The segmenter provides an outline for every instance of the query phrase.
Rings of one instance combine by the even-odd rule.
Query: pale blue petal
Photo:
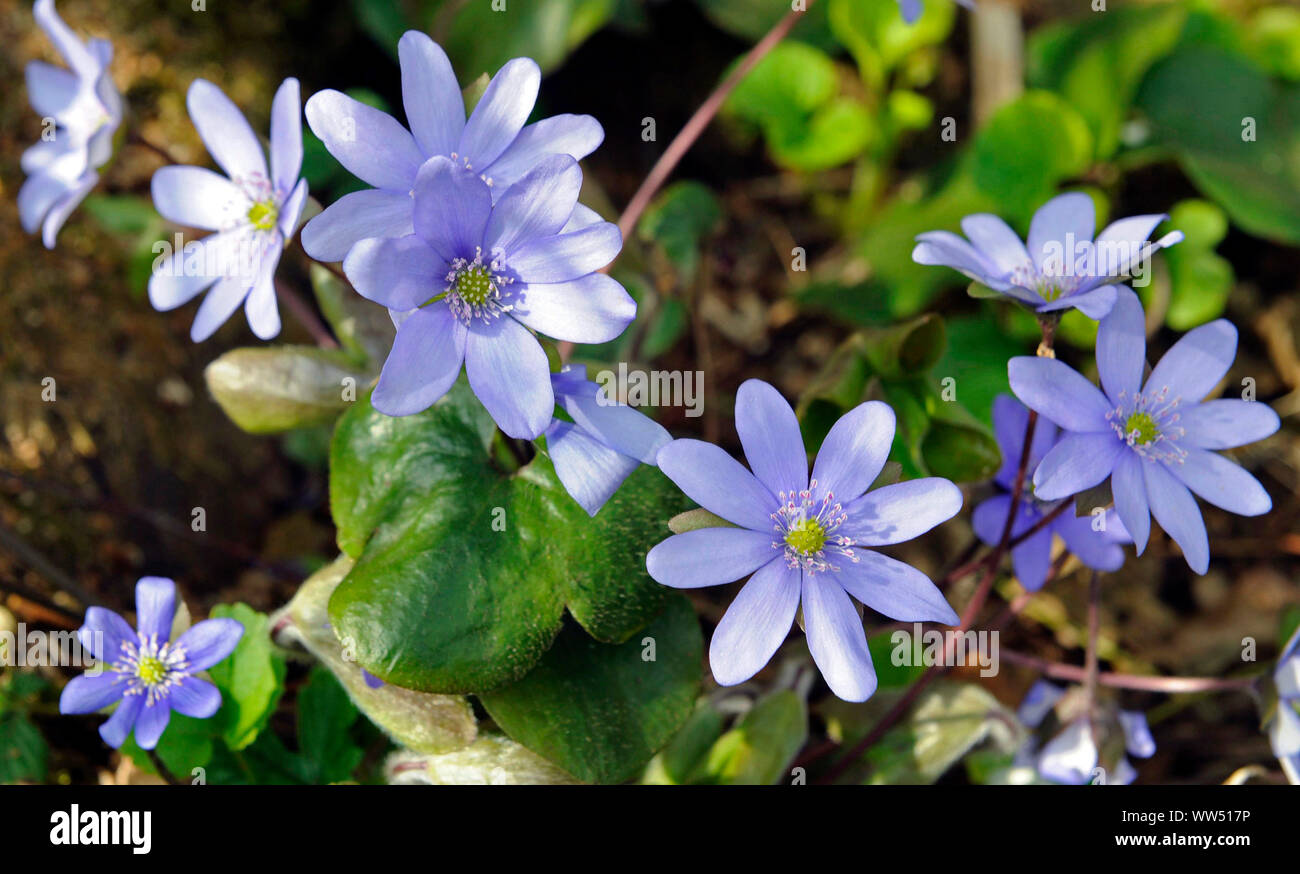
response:
[[[581,188],[582,174],[577,162],[566,154],[548,157],[501,195],[494,208],[484,236],[485,252],[504,252],[508,261],[515,251],[534,238],[556,235],[561,231],[572,214]]]
[[[415,187],[413,222],[415,232],[448,263],[460,258],[473,260],[483,244],[484,232],[492,212],[492,197],[488,186],[475,174],[460,167],[447,158],[439,156],[428,160],[419,171]],[[485,261],[490,260],[488,248],[483,248],[481,253]]]
[[[137,619],[136,626],[141,640],[155,635],[159,643],[166,642],[169,638],[175,610],[176,587],[172,579],[157,577],[142,577],[136,584],[135,594]]]
[[[773,386],[758,379],[749,379],[742,384],[737,392],[735,408],[735,425],[750,468],[758,479],[771,493],[792,495],[808,489],[808,462],[798,421],[791,406]],[[833,486],[823,485],[823,492]]]
[[[568,281],[596,271],[612,262],[622,248],[622,237],[616,225],[604,221],[577,231],[531,239],[517,248],[510,256],[509,267],[521,281],[528,283],[551,283]]]
[[[863,494],[875,480],[883,468],[892,445],[896,424],[894,411],[885,402],[868,401],[847,412],[833,425],[822,444],[813,467],[812,478],[817,482],[819,494],[833,493],[841,503],[848,503]]]
[[[598,148],[604,137],[604,132],[598,121],[590,115],[563,114],[550,117],[524,127],[503,154],[486,169],[485,174],[492,179],[494,186],[509,187],[547,156],[553,154],[566,154],[579,161]]]
[[[617,338],[636,317],[637,304],[620,283],[606,274],[592,273],[576,279],[552,284],[529,284],[523,292],[523,299],[512,313],[518,320],[538,333],[560,340],[578,343],[603,343]]]
[[[1280,427],[1279,415],[1264,402],[1232,398],[1212,400],[1180,410],[1179,425],[1185,430],[1180,445],[1212,449],[1230,449],[1264,439],[1277,432]]]
[[[1189,331],[1174,344],[1150,373],[1145,386],[1147,394],[1167,387],[1170,400],[1179,398],[1184,406],[1201,401],[1225,376],[1235,357],[1238,336],[1236,327],[1224,319],[1219,319]]]
[[[1137,295],[1129,287],[1121,286],[1113,309],[1099,324],[1097,336],[1096,355],[1101,384],[1112,403],[1118,407],[1122,396],[1131,402],[1139,391],[1145,366],[1145,316]]]
[[[1020,356],[1008,361],[1008,374],[1011,387],[1016,396],[1029,407],[1067,431],[1114,433],[1106,417],[1112,407],[1100,390],[1080,374],[1059,360],[1032,356]]]
[[[353,245],[363,239],[374,237],[398,237],[414,233],[413,218],[414,200],[406,191],[397,192],[369,189],[346,194],[308,222],[302,230],[301,241],[304,249],[312,258],[324,262],[343,261]]]
[[[487,326],[476,323],[469,328],[465,349],[466,371],[471,388],[503,432],[512,437],[530,440],[541,434],[549,424],[554,410],[554,397],[550,382],[547,356],[537,339],[515,319],[503,315]]]
[[[905,563],[870,550],[855,549],[856,562],[839,556],[834,560],[840,570],[831,572],[831,576],[852,596],[878,613],[897,621],[914,622],[933,621],[955,626],[961,620],[935,585],[924,573]]]
[[[492,79],[468,120],[460,138],[459,155],[470,163],[477,172],[483,172],[509,147],[519,134],[534,107],[540,83],[541,73],[537,64],[529,58],[516,58],[506,63]]]
[[[845,506],[846,522],[835,532],[853,540],[857,545],[880,546],[901,543],[919,536],[951,518],[960,510],[963,500],[961,489],[946,479],[931,477],[896,483],[871,491]]]
[[[199,78],[192,83],[187,95],[187,105],[191,120],[212,157],[232,180],[269,179],[265,156],[261,144],[244,116],[230,99],[215,84]]]
[[[351,173],[372,186],[404,193],[411,189],[424,158],[411,134],[390,115],[334,90],[328,90],[315,93],[306,103],[305,114],[312,131],[323,141],[328,151]]]
[[[788,568],[782,558],[773,558],[756,572],[742,588],[715,629],[709,648],[710,669],[719,685],[730,686],[746,681],[764,667],[788,636],[796,614],[801,594],[800,570]]]
[[[1259,516],[1272,510],[1271,497],[1255,477],[1238,465],[1217,453],[1195,448],[1187,448],[1185,456],[1180,463],[1167,463],[1166,468],[1195,493],[1215,506],[1243,516]]]
[[[594,516],[640,463],[637,459],[624,455],[593,438],[571,423],[555,420],[546,431],[547,450],[559,479],[565,489],[590,516]]]
[[[60,696],[59,705],[59,712],[65,714],[80,714],[98,712],[123,697],[127,686],[124,676],[111,670],[106,670],[96,675],[85,674],[75,677],[67,683]]]
[[[299,81],[293,77],[285,79],[275,94],[272,104],[270,134],[271,180],[278,192],[290,192],[298,183],[303,156],[302,133],[302,112]]]
[[[222,661],[235,650],[244,632],[244,626],[234,618],[219,617],[201,621],[192,626],[179,636],[175,645],[184,649],[191,673],[206,670]]]
[[[376,410],[390,416],[410,415],[426,409],[445,394],[458,377],[465,354],[468,333],[464,325],[453,316],[446,305],[440,304],[420,309],[403,321],[397,332],[392,349],[383,367],[371,401]]]
[[[466,121],[463,97],[452,66],[445,53],[430,37],[420,31],[410,30],[403,34],[398,44],[404,109],[415,140],[424,156],[450,155],[457,150]]]
[[[1126,445],[1113,433],[1066,434],[1043,460],[1033,474],[1034,493],[1040,500],[1053,501],[1069,497],[1098,484],[1110,475],[1122,452],[1128,452]]]
[[[659,583],[676,588],[699,588],[729,583],[746,576],[775,559],[780,560],[781,553],[772,544],[772,535],[740,528],[719,527],[697,529],[669,537],[652,548],[647,555],[646,564],[650,576]]]
[[[1111,486],[1117,513],[1124,526],[1132,537],[1138,555],[1142,555],[1149,540],[1150,522],[1150,511],[1147,498],[1146,483],[1143,467],[1157,462],[1147,462],[1133,452],[1124,452],[1115,465]]]
[[[1204,574],[1208,568],[1209,555],[1208,538],[1201,514],[1189,490],[1159,463],[1143,465],[1149,503],[1152,514],[1169,536],[1181,547],[1189,567],[1199,574]]]
[[[449,267],[448,262],[419,236],[413,234],[396,238],[372,238],[363,240],[354,245],[343,262],[343,270],[356,291],[363,297],[392,309],[407,311],[423,305],[443,289]]]
[[[804,574],[802,585],[803,618],[808,645],[814,660],[832,692],[845,701],[858,702],[867,700],[876,690],[877,681],[861,619],[848,595],[837,581],[828,574]]]
[[[678,439],[662,448],[657,457],[659,467],[685,494],[701,506],[733,523],[758,532],[770,540],[774,537],[774,521],[771,515],[777,510],[778,500],[751,472],[717,446],[694,439]]]

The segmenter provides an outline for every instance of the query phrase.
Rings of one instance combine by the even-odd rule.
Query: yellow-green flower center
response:
[[[464,270],[456,277],[455,292],[460,299],[471,307],[482,307],[489,299],[492,289],[492,274],[486,266],[473,266]]]
[[[1125,425],[1125,433],[1133,436],[1133,442],[1140,445],[1148,445],[1160,436],[1160,431],[1155,421],[1147,412],[1134,412],[1127,419]]]
[[[273,200],[254,202],[248,213],[248,220],[254,227],[260,230],[270,230],[275,227],[278,216],[278,208]]]
[[[144,656],[139,659],[136,671],[137,676],[145,685],[152,686],[158,684],[166,677],[167,669],[161,660],[152,656]]]
[[[793,524],[785,536],[785,543],[796,552],[805,555],[812,555],[820,551],[825,544],[827,535],[826,531],[817,519],[807,518]]]

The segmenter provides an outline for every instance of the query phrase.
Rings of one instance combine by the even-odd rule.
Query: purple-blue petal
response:
[[[502,431],[511,437],[530,440],[541,434],[549,424],[554,410],[554,397],[550,382],[547,356],[537,339],[519,321],[503,315],[487,325],[476,323],[469,328],[465,346],[466,373],[471,387]]]
[[[801,594],[800,570],[789,568],[780,557],[772,559],[753,574],[727,609],[715,630],[709,648],[710,667],[716,681],[723,686],[735,685],[749,679],[766,665],[787,637],[794,621]]]
[[[343,269],[354,288],[361,296],[392,309],[403,311],[414,309],[428,302],[443,284],[448,268],[448,261],[419,236],[413,234],[396,238],[373,238],[362,240],[352,247],[343,262]]]
[[[892,445],[896,424],[894,411],[888,405],[878,401],[868,401],[847,412],[834,424],[820,447],[812,472],[812,479],[817,481],[819,494],[833,493],[841,503],[848,503],[863,494],[875,480],[883,468]]]
[[[493,212],[491,190],[480,177],[441,155],[427,161],[419,170],[414,189],[413,226],[416,234],[420,237],[447,262],[460,258],[472,260],[483,242],[485,229]],[[482,253],[488,261],[489,251],[486,247]]]
[[[1255,477],[1238,465],[1219,454],[1198,448],[1187,448],[1180,461],[1166,464],[1167,469],[1196,494],[1217,507],[1245,516],[1259,516],[1272,510],[1271,497]]]
[[[529,58],[516,58],[505,64],[492,79],[468,120],[461,135],[458,154],[475,168],[488,168],[518,136],[534,106],[540,84],[541,72],[537,64]]]
[[[640,463],[637,459],[624,455],[595,439],[571,423],[555,420],[546,432],[547,448],[558,478],[567,492],[593,517]]]
[[[229,656],[236,648],[244,632],[243,624],[231,618],[221,617],[204,620],[194,625],[183,633],[177,640],[176,646],[184,648],[190,673],[206,670]]]
[[[525,325],[537,332],[555,339],[578,343],[604,343],[617,338],[636,317],[637,304],[618,281],[604,273],[590,273],[575,279],[551,284],[531,283],[523,289],[522,300],[511,314]]]
[[[152,703],[146,702],[145,706],[141,709],[135,722],[134,735],[136,743],[144,750],[151,750],[155,748],[169,722],[171,714],[171,708],[168,695],[155,699]]]
[[[735,409],[735,425],[750,468],[761,483],[774,494],[802,492],[808,488],[808,462],[798,421],[791,406],[773,386],[759,379],[749,379],[742,384],[737,393]]]
[[[844,506],[846,520],[836,533],[851,538],[856,545],[879,546],[901,543],[919,536],[951,518],[960,510],[963,500],[961,489],[946,479],[930,477],[895,483],[872,491]]]
[[[309,221],[302,229],[301,240],[304,250],[315,259],[324,262],[338,262],[344,259],[354,244],[363,239],[374,237],[399,237],[413,233],[413,200],[405,190],[399,191],[368,189],[346,194]]]
[[[459,375],[465,356],[468,331],[444,303],[418,309],[401,323],[370,401],[376,410],[390,416],[403,416],[417,413],[429,407],[446,393]]]
[[[418,147],[425,156],[449,155],[456,151],[466,122],[463,97],[452,66],[445,53],[428,35],[416,30],[409,30],[399,39],[398,47],[404,110]]]
[[[144,639],[155,635],[159,643],[165,642],[169,639],[175,612],[176,587],[172,579],[157,577],[143,577],[137,582],[135,592],[137,620],[136,627],[139,637]]]
[[[1189,567],[1199,574],[1204,574],[1208,568],[1209,554],[1208,539],[1202,516],[1189,490],[1180,482],[1160,463],[1143,464],[1148,500],[1152,514],[1166,532],[1181,548]]]
[[[961,620],[929,577],[910,565],[871,550],[858,549],[854,551],[857,561],[837,559],[839,570],[831,573],[832,578],[849,594],[876,612],[895,620],[909,622],[934,621],[956,626]]]
[[[694,439],[677,439],[663,447],[657,455],[658,466],[684,493],[702,507],[734,524],[762,533],[771,539],[773,527],[772,515],[777,509],[779,500],[751,472],[717,446]]]
[[[1126,452],[1121,455],[1113,471],[1111,487],[1117,513],[1124,526],[1132,537],[1138,555],[1142,555],[1149,540],[1150,522],[1150,510],[1147,497],[1146,483],[1143,467],[1157,462],[1148,462],[1131,452]]]
[[[61,693],[59,703],[59,712],[65,714],[80,714],[97,712],[123,697],[127,686],[123,675],[109,670],[100,673],[79,675],[68,682]]]
[[[1142,306],[1136,294],[1126,286],[1120,286],[1113,310],[1099,323],[1096,347],[1096,357],[1101,384],[1112,404],[1119,406],[1122,397],[1132,401],[1139,391],[1145,366],[1145,318]]]
[[[832,692],[845,701],[858,702],[867,700],[876,690],[877,681],[861,619],[847,593],[833,577],[826,573],[804,574],[802,584],[802,598],[804,625],[810,652]]]
[[[698,529],[674,535],[654,546],[647,555],[646,564],[650,576],[661,584],[677,588],[699,588],[729,583],[748,575],[780,555],[773,546],[771,534],[741,528],[717,527]]]
[[[1179,444],[1207,449],[1230,449],[1260,440],[1272,435],[1281,427],[1278,414],[1264,402],[1226,397],[1191,406],[1180,412],[1179,425],[1185,432]]]
[[[595,150],[604,139],[604,130],[594,116],[563,114],[543,119],[522,129],[503,154],[484,171],[493,181],[494,186],[509,187],[548,155],[564,153],[579,161]]]
[[[1150,373],[1144,387],[1147,393],[1167,388],[1169,399],[1178,399],[1186,405],[1201,401],[1225,376],[1235,357],[1238,337],[1237,329],[1225,319],[1219,319],[1189,331],[1172,346]]]
[[[315,93],[306,103],[305,114],[312,131],[321,139],[330,153],[350,172],[369,185],[404,193],[410,190],[425,159],[411,134],[391,116],[335,90],[327,90]]]
[[[182,679],[177,686],[172,688],[169,695],[170,705],[175,711],[187,716],[200,719],[211,718],[220,708],[222,700],[220,692],[214,684],[200,678],[189,676]]]
[[[1110,475],[1122,453],[1128,451],[1126,445],[1113,433],[1084,433],[1065,435],[1044,458],[1033,474],[1034,493],[1040,500],[1053,501],[1069,497],[1098,484]]]
[[[502,194],[493,209],[483,238],[484,252],[504,252],[507,260],[526,243],[536,238],[559,234],[573,213],[582,183],[582,173],[576,161],[568,155],[554,155],[545,159]]]
[[[110,717],[99,728],[99,734],[106,743],[115,748],[120,748],[133,728],[144,705],[144,695],[140,694],[124,695],[119,704]]]
[[[117,662],[122,654],[124,643],[135,645],[138,641],[137,634],[120,615],[106,608],[95,606],[87,609],[83,626],[78,631],[78,639],[83,647],[97,660],[110,664]]]
[[[1033,356],[1013,357],[1008,363],[1008,374],[1012,390],[1023,403],[1067,431],[1080,432],[1112,432],[1107,417],[1112,407],[1100,390],[1080,374],[1059,360]]]

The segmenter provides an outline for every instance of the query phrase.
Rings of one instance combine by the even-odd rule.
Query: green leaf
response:
[[[723,219],[723,211],[715,195],[705,186],[697,182],[687,180],[671,184],[659,194],[647,209],[638,226],[638,233],[641,239],[658,245],[676,269],[683,284],[688,283],[695,275],[698,265],[700,244],[703,238],[714,231]]]
[[[776,162],[789,168],[810,171],[826,169],[847,162],[864,151],[875,135],[874,121],[864,105],[857,98],[839,97],[839,78],[834,61],[822,51],[806,44],[789,41],[778,45],[754,67],[737,86],[724,105],[724,114],[761,128]]]
[[[1081,174],[1093,158],[1093,137],[1083,117],[1065,100],[1049,92],[1031,91],[1000,108],[977,135],[970,156],[970,171],[976,186],[999,202],[999,214],[1025,218],[1054,194],[1059,181]]]
[[[644,556],[663,531],[664,520],[688,506],[678,490],[655,467],[639,467],[593,520],[563,489],[548,458],[542,454],[511,476],[494,466],[488,449],[495,425],[463,380],[428,411],[399,419],[382,415],[362,401],[341,418],[333,442],[330,491],[340,548],[357,562],[330,599],[330,615],[336,630],[363,666],[382,679],[422,691],[457,693],[484,691],[519,678],[537,663],[557,633],[565,607],[594,637],[611,642],[624,641],[658,613],[668,592],[648,578]]]
[[[1139,83],[1153,63],[1171,52],[1182,33],[1188,9],[1175,3],[1150,7],[1116,9],[1104,15],[1085,16],[1079,21],[1062,22],[1038,30],[1031,38],[1027,49],[1030,85],[1058,92],[1086,119],[1095,136],[1099,158],[1112,156],[1119,144],[1121,127],[1130,112]]]
[[[616,646],[591,639],[582,629],[569,624],[534,670],[515,684],[479,696],[490,715],[511,737],[585,782],[622,782],[635,776],[691,714],[699,687],[703,643],[695,614],[685,597],[673,595],[662,612],[637,638]]]
[[[859,0],[828,0],[828,16],[832,32],[854,57],[864,80],[868,85],[877,88],[883,86],[887,74],[911,54],[926,47],[942,43],[950,33],[955,17],[955,7],[946,0],[926,0],[922,14],[912,25],[904,21],[895,2],[863,2]]]
[[[868,646],[876,673],[878,687],[883,689],[904,688],[919,678],[926,670],[925,665],[916,663],[899,665],[894,663],[894,654],[898,646],[911,646],[911,631],[882,632],[872,635],[868,638]],[[904,643],[896,643],[893,635],[906,635]],[[915,661],[909,656],[908,661]]]
[[[542,3],[513,0],[504,14],[488,2],[464,3],[456,14],[443,44],[463,82],[484,72],[494,73],[509,60],[522,56],[534,59],[546,73],[560,65],[570,53],[610,20],[615,10],[616,0],[548,0]]]
[[[224,354],[205,367],[205,377],[209,390],[223,410],[242,429],[251,433],[272,433],[331,422],[354,402],[344,398],[356,398],[370,378],[352,366],[347,356],[340,351],[301,346],[276,346],[234,349]]]
[[[1001,453],[994,437],[983,427],[972,424],[949,421],[933,418],[921,444],[921,453],[930,474],[959,482],[977,482],[990,478],[1002,465]]]
[[[932,784],[954,764],[979,744],[989,739],[997,750],[1009,752],[1015,749],[1023,733],[1014,718],[989,692],[974,684],[940,683],[923,694],[905,721],[867,751],[866,760],[873,765],[868,784]]]
[[[267,632],[267,617],[242,603],[217,605],[212,611],[211,616],[233,618],[243,625],[244,633],[231,656],[209,669],[210,677],[222,693],[223,705],[217,717],[223,727],[222,737],[232,750],[240,750],[251,744],[268,722],[283,691],[285,663],[275,652]]]
[[[573,777],[517,742],[499,734],[485,734],[463,749],[436,755],[422,755],[404,752],[391,756],[385,765],[390,783],[426,783],[434,785],[565,785],[577,783]]]
[[[1229,225],[1225,213],[1215,204],[1202,200],[1187,200],[1175,205],[1170,212],[1170,226],[1183,231],[1186,239],[1163,253],[1170,271],[1171,297],[1165,319],[1170,328],[1185,331],[1221,316],[1235,281],[1235,275],[1231,263],[1213,251],[1226,235]]]
[[[1193,46],[1181,49],[1152,68],[1141,87],[1137,103],[1149,117],[1157,140],[1176,150],[1181,164],[1201,192],[1224,208],[1234,223],[1251,234],[1288,244],[1300,242],[1300,84],[1274,82],[1248,60],[1218,49]]]
[[[42,782],[45,778],[48,765],[49,749],[40,731],[22,711],[12,711],[0,715],[0,784],[10,784],[22,781]]]
[[[120,195],[92,194],[82,203],[82,207],[107,230],[117,234],[137,236],[155,227],[159,218],[149,200],[135,195]]]
[[[1250,56],[1272,74],[1292,80],[1300,80],[1300,10],[1291,7],[1278,5],[1261,9],[1248,21],[1246,38],[1250,49]]]
[[[297,694],[299,750],[306,762],[313,783],[329,783],[347,780],[363,758],[363,751],[352,739],[350,729],[357,718],[358,711],[343,688],[327,669],[317,666],[312,670],[307,682]]]
[[[166,729],[156,745],[155,752],[166,768],[174,777],[183,782],[194,777],[194,770],[208,767],[216,749],[215,739],[221,731],[223,718],[220,714],[210,719],[196,719],[173,711]],[[130,756],[135,765],[150,774],[158,774],[155,766],[147,753],[139,747],[133,733],[121,747],[122,753]]]
[[[353,565],[353,560],[344,556],[319,570],[305,581],[287,605],[271,617],[270,626],[278,629],[276,642],[283,645],[297,645],[314,655],[342,684],[354,703],[377,726],[391,736],[396,743],[419,753],[442,753],[461,748],[473,741],[477,731],[475,718],[469,702],[465,697],[423,693],[386,683],[374,689],[366,682],[361,669],[343,648],[329,621],[328,605],[331,595]]]
[[[992,400],[999,394],[1010,394],[1006,362],[1011,357],[1032,353],[1032,348],[1027,348],[1009,336],[997,321],[993,307],[986,305],[984,311],[978,315],[953,317],[946,320],[947,350],[932,372],[937,379],[951,378],[956,400],[984,424],[991,425]]]
[[[692,782],[737,785],[770,785],[789,778],[788,767],[807,740],[808,713],[803,698],[791,690],[781,690],[772,693],[755,704],[736,727],[726,733],[713,744],[698,774],[692,778]]]
[[[659,754],[652,761],[642,782],[654,785],[680,785],[688,782],[691,776],[715,742],[721,735],[727,721],[725,715],[705,701],[701,701],[688,719]]]
[[[926,314],[902,323],[886,327],[864,329],[861,333],[862,338],[861,347],[868,362],[875,373],[883,377],[901,377],[928,371],[942,358],[946,348],[946,333],[943,319],[933,314]]]

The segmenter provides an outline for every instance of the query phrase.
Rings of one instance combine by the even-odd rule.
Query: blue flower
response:
[[[601,221],[566,232],[577,202],[582,175],[575,158],[555,154],[541,162],[494,200],[491,187],[479,176],[444,157],[431,158],[419,171],[414,193],[414,235],[366,239],[354,246],[343,263],[344,271],[360,295],[389,307],[398,325],[397,337],[372,396],[374,409],[391,416],[411,415],[430,406],[450,388],[464,363],[470,386],[503,431],[520,439],[535,439],[550,423],[555,406],[547,356],[530,329],[557,339],[580,343],[600,343],[615,339],[634,318],[637,305],[617,281],[596,271],[614,259],[621,247],[621,235],[615,225]]]
[[[1035,469],[1033,483],[1036,496],[1043,501],[1061,500],[1110,479],[1116,510],[1141,555],[1148,541],[1151,514],[1182,549],[1189,566],[1199,574],[1208,569],[1209,549],[1205,525],[1192,493],[1223,509],[1249,517],[1270,511],[1272,499],[1253,476],[1213,450],[1234,448],[1267,437],[1279,429],[1279,416],[1265,404],[1241,399],[1202,400],[1226,374],[1235,356],[1238,332],[1222,318],[1196,328],[1175,343],[1143,382],[1145,362],[1144,313],[1134,291],[1121,285],[1113,311],[1099,325],[1096,356],[1103,391],[1061,361],[1040,357],[1017,357],[1008,362],[1010,385],[1020,400],[1066,432]]]
[[[876,690],[876,679],[861,619],[849,595],[884,615],[907,622],[932,620],[956,625],[958,617],[928,577],[908,565],[866,548],[909,541],[956,514],[963,498],[955,484],[940,478],[917,479],[866,492],[886,463],[896,427],[893,409],[878,401],[865,402],[841,417],[828,433],[809,477],[807,456],[794,410],[770,384],[752,378],[740,386],[736,403],[736,427],[752,473],[714,445],[691,439],[678,439],[659,451],[659,466],[694,502],[738,527],[712,527],[677,534],[656,545],[647,556],[649,575],[662,584],[684,589],[720,585],[751,575],[715,630],[708,653],[713,674],[722,686],[744,682],[762,668],[786,638],[801,602],[809,649],[832,691],[842,699],[862,702]]]
[[[1148,758],[1155,754],[1156,745],[1144,714],[1139,711],[1113,710],[1108,718],[1099,718],[1095,724],[1086,714],[1074,717],[1038,752],[1032,740],[1016,754],[1017,763],[1033,765],[1044,779],[1063,784],[1082,785],[1093,783],[1095,770],[1101,765],[1108,764],[1111,772],[1103,777],[1106,784],[1127,785],[1136,779],[1137,773],[1126,756]],[[1032,687],[1018,710],[1017,717],[1027,727],[1036,729],[1065,695],[1065,691],[1048,682],[1040,680]],[[1103,763],[1098,751],[1095,730],[1122,732],[1125,752],[1111,762]]]
[[[1076,308],[1091,318],[1100,319],[1108,313],[1116,298],[1115,285],[1158,249],[1170,246],[1184,239],[1180,231],[1171,232],[1154,243],[1147,242],[1151,233],[1167,215],[1142,215],[1119,220],[1106,227],[1094,241],[1095,216],[1092,198],[1078,191],[1057,196],[1043,205],[1032,218],[1027,247],[1003,220],[989,213],[966,216],[960,223],[970,242],[946,230],[919,234],[912,258],[919,264],[949,266],[993,290],[1022,303],[1040,313]]]
[[[922,0],[898,0],[898,4],[903,18],[906,23],[911,24],[915,22],[921,15],[923,11],[923,5]],[[953,0],[958,4],[972,10],[974,9],[974,4],[973,0]]]
[[[1300,628],[1298,628],[1284,648],[1274,672],[1273,678],[1278,697],[1276,713],[1269,727],[1269,738],[1274,753],[1279,759],[1290,783],[1300,784]]]
[[[273,277],[281,254],[291,240],[308,194],[306,180],[298,178],[303,155],[299,85],[292,77],[284,81],[273,98],[270,145],[270,171],[259,139],[233,102],[214,84],[200,79],[192,83],[186,100],[191,118],[207,148],[227,176],[195,166],[165,166],[153,174],[152,193],[155,207],[163,217],[182,225],[216,232],[158,261],[148,284],[149,300],[160,312],[176,308],[210,287],[190,331],[195,343],[209,338],[243,303],[250,328],[263,340],[278,335],[280,323]]]
[[[1044,585],[1051,563],[1053,535],[1059,536],[1084,565],[1099,571],[1117,571],[1124,563],[1124,552],[1118,544],[1132,542],[1113,509],[1106,511],[1104,531],[1095,531],[1091,516],[1078,517],[1072,509],[1065,511],[1044,528],[1012,549],[1011,555],[1017,578],[1027,590],[1036,591]],[[987,545],[996,545],[1001,539],[1010,508],[1011,496],[1022,452],[1028,417],[1027,408],[1008,395],[998,395],[993,404],[994,432],[1003,457],[1003,465],[993,479],[1004,492],[981,502],[973,512],[972,525],[977,536]],[[1057,508],[1058,503],[1035,500],[1028,486],[1024,491],[1010,535],[1016,537],[1026,532]],[[1033,470],[1057,440],[1058,430],[1051,422],[1040,419],[1036,424],[1026,470]]]
[[[99,663],[95,669],[70,681],[62,692],[59,707],[63,714],[93,713],[117,702],[118,707],[98,731],[109,746],[120,747],[134,727],[136,743],[143,749],[153,749],[168,724],[172,710],[194,718],[210,718],[220,708],[221,696],[215,685],[195,675],[222,661],[233,652],[244,630],[237,620],[226,618],[208,619],[192,626],[171,643],[170,638],[175,609],[175,583],[170,579],[144,576],[136,585],[137,630],[133,630],[120,615],[104,608],[90,607],[78,635],[81,643]]]
[[[345,195],[304,227],[302,239],[306,252],[320,261],[342,261],[357,241],[373,237],[397,237],[413,233],[412,194],[420,167],[431,157],[443,156],[481,176],[497,198],[546,156],[562,153],[581,160],[602,143],[604,131],[594,118],[584,115],[558,115],[524,126],[537,98],[541,74],[536,62],[526,58],[512,59],[495,75],[467,121],[462,93],[445,52],[425,34],[409,30],[399,41],[403,100],[410,131],[389,115],[331,89],[315,94],[306,104],[306,117],[312,130],[344,167],[373,188]],[[590,219],[595,214],[581,206],[577,211]]]
[[[110,42],[95,37],[83,43],[58,16],[53,0],[36,0],[33,17],[49,37],[69,69],[31,60],[25,70],[30,103],[38,114],[55,122],[50,139],[44,138],[24,152],[20,163],[27,177],[18,194],[17,201],[22,228],[32,234],[39,226],[44,246],[53,249],[57,235],[69,215],[99,181],[97,172],[112,156],[114,134],[122,118],[122,103],[108,70],[113,51]]]
[[[626,478],[641,464],[655,465],[657,452],[672,440],[666,429],[635,409],[608,399],[599,385],[587,379],[585,366],[567,365],[550,379],[556,400],[573,421],[553,419],[546,431],[547,448],[558,477],[568,492],[591,516],[595,515]]]

